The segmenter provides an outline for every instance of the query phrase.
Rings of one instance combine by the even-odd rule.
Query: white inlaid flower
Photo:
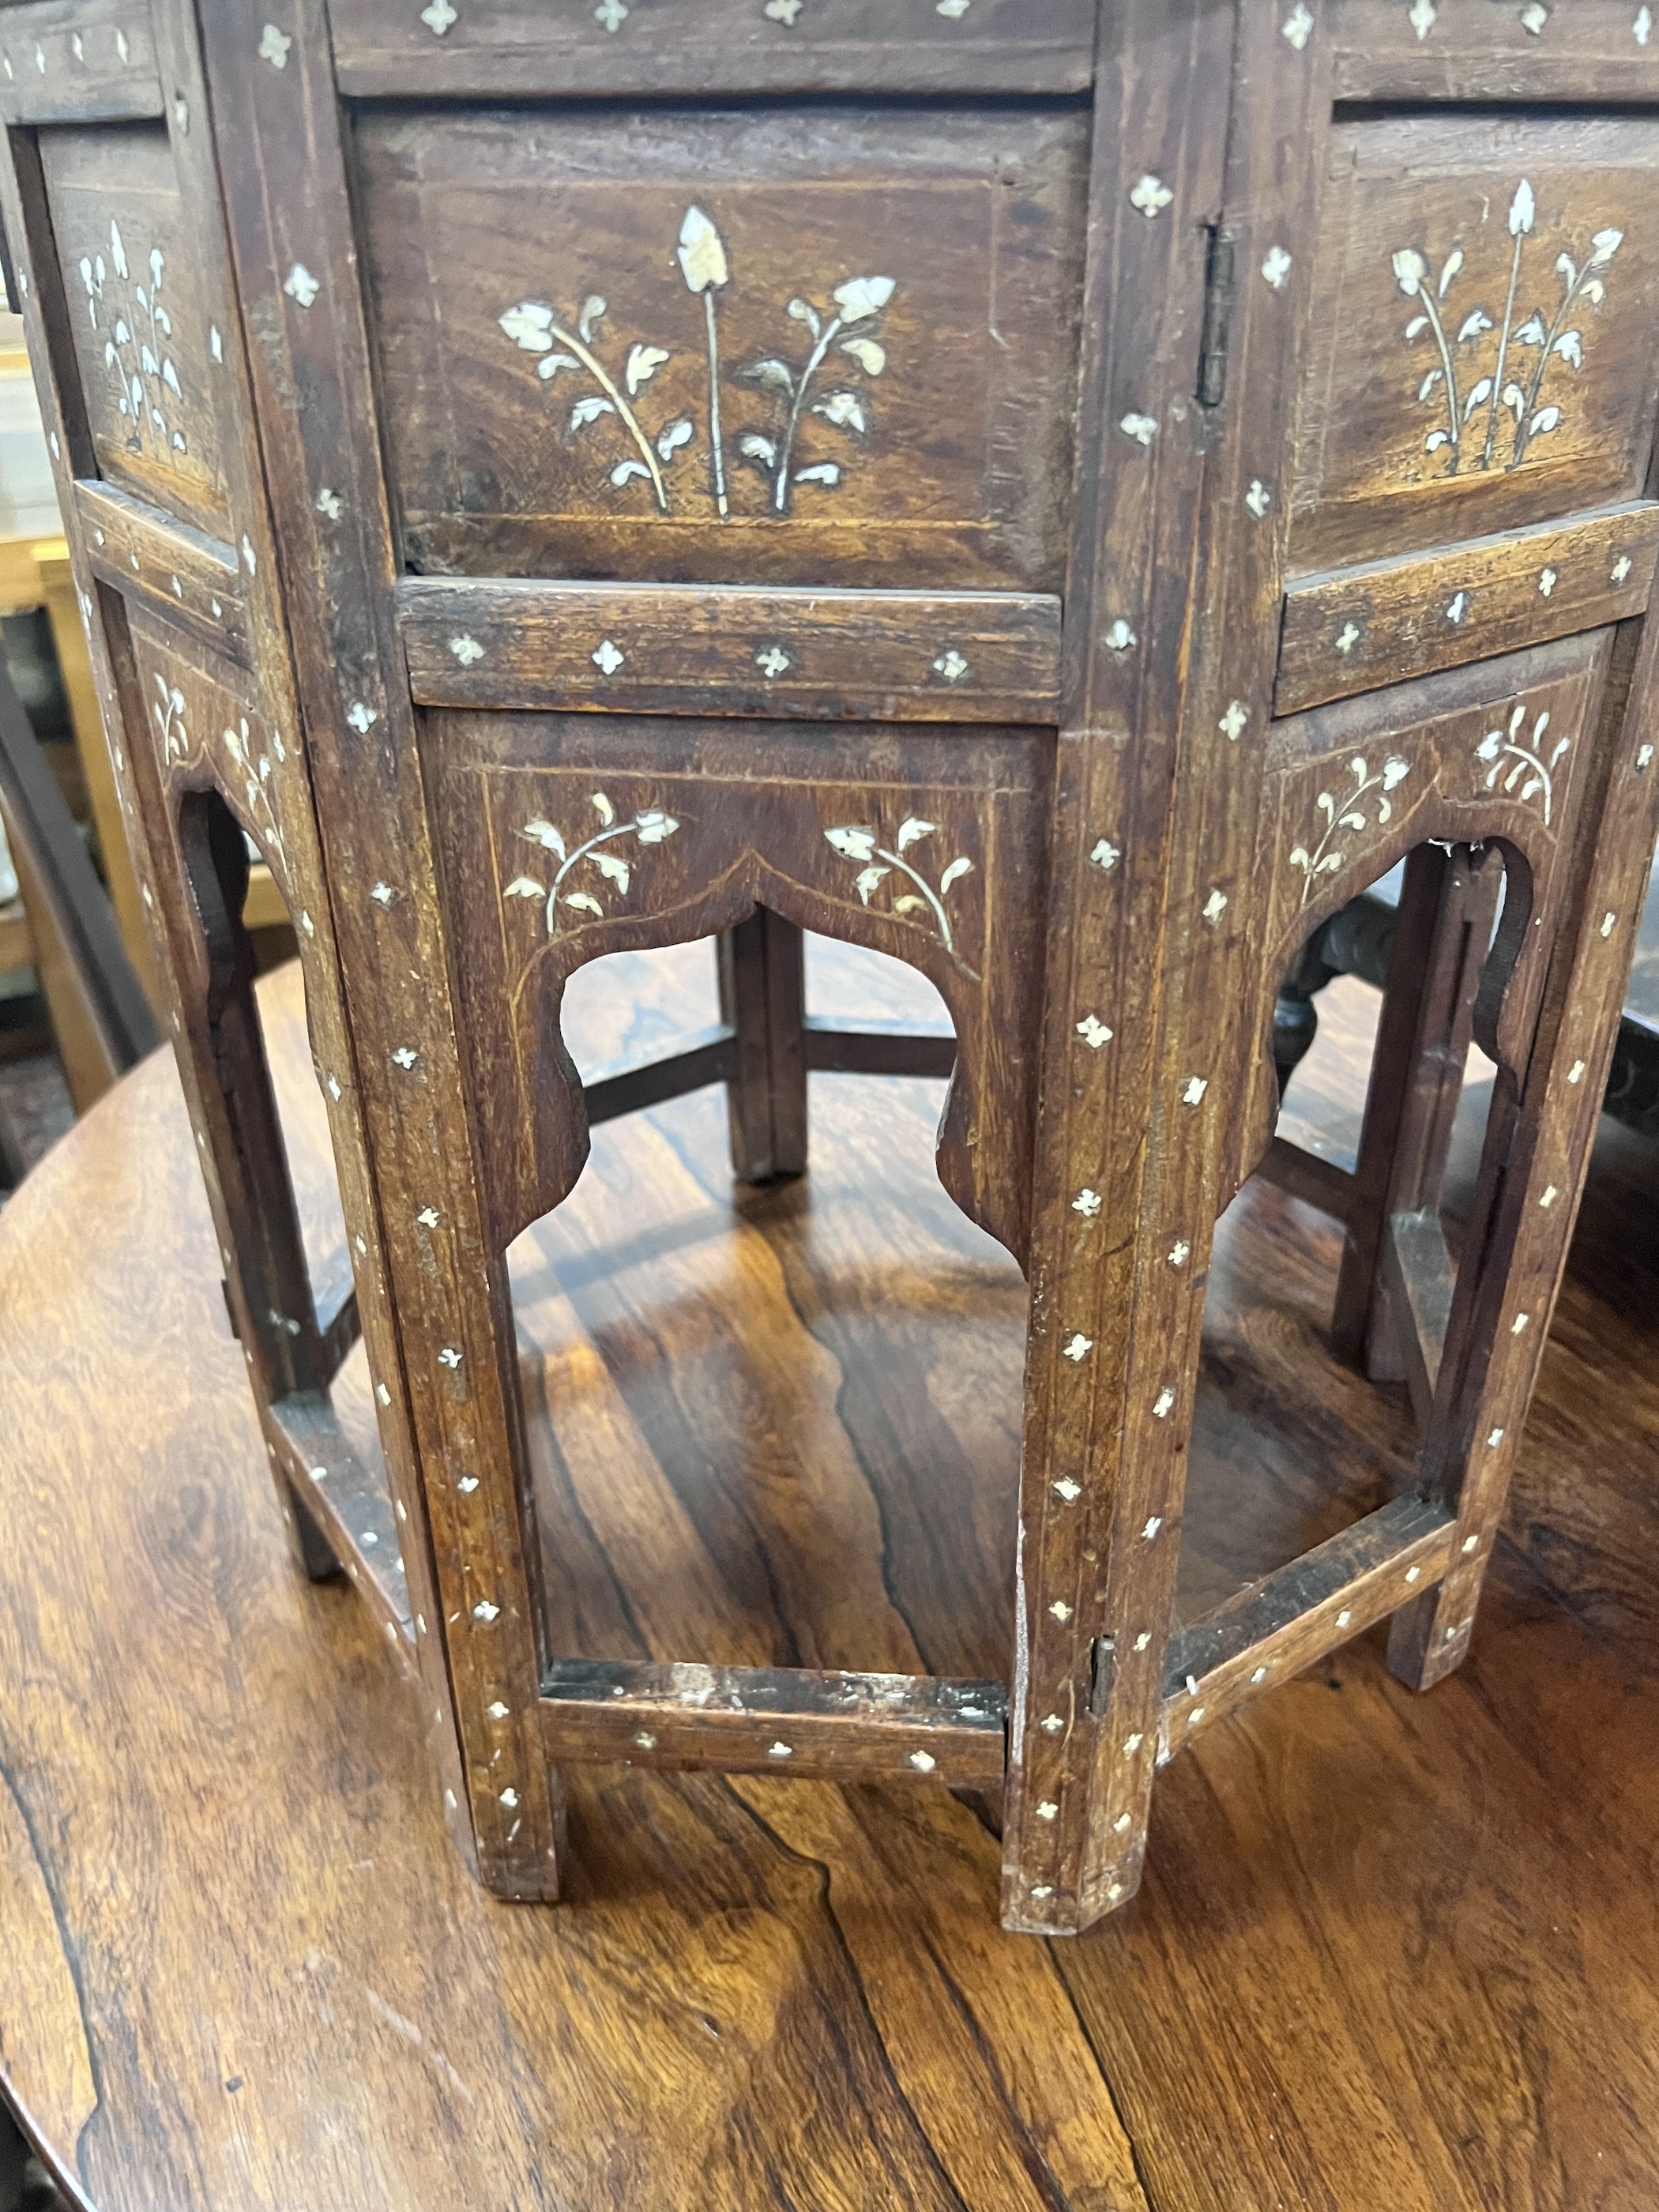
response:
[[[595,18],[609,33],[614,34],[619,31],[629,11],[623,0],[600,0],[600,3],[593,11]]]
[[[1363,634],[1361,629],[1351,620],[1346,622],[1334,641],[1334,649],[1345,658],[1360,640]]]
[[[771,646],[755,654],[755,664],[769,680],[775,679],[793,665],[791,657],[779,647]]]
[[[1075,1364],[1079,1364],[1093,1347],[1093,1340],[1079,1332],[1073,1334],[1062,1348],[1063,1356]]]
[[[1281,27],[1281,34],[1298,53],[1304,49],[1314,26],[1313,18],[1303,0],[1297,0],[1297,4]]]
[[[1520,10],[1519,19],[1523,28],[1534,36],[1540,35],[1549,20],[1549,10],[1537,0],[1528,0],[1528,3]]]
[[[1142,413],[1130,412],[1121,418],[1119,426],[1126,434],[1143,447],[1149,447],[1158,428],[1158,419]]]
[[[1249,710],[1243,702],[1235,699],[1230,702],[1225,712],[1216,726],[1231,742],[1236,742],[1242,734],[1249,720]]]
[[[1272,493],[1260,479],[1253,479],[1245,495],[1244,503],[1250,513],[1259,520],[1265,518],[1271,506]]]
[[[338,521],[343,512],[343,502],[339,495],[325,485],[319,491],[314,503],[317,511],[331,521]]]
[[[793,27],[801,10],[802,0],[767,0],[762,12],[768,19]]]
[[[1121,617],[1113,622],[1104,635],[1103,642],[1109,651],[1118,656],[1127,655],[1138,644],[1138,635],[1127,621]]]
[[[457,10],[446,0],[431,0],[431,3],[421,11],[421,19],[436,36],[443,37],[459,19]]]
[[[1218,923],[1229,902],[1226,896],[1218,888],[1212,888],[1201,911],[1203,919],[1212,926]]]
[[[1131,204],[1149,219],[1153,218],[1171,203],[1175,194],[1156,175],[1143,174],[1131,190],[1128,196]]]
[[[1632,33],[1638,46],[1645,47],[1650,36],[1653,25],[1653,18],[1650,8],[1644,3],[1639,9],[1632,25]]]
[[[279,70],[285,68],[292,40],[272,23],[267,22],[264,26],[257,52],[258,58]]]
[[[370,727],[380,719],[376,711],[369,708],[362,701],[355,701],[348,710],[345,718],[349,726],[361,735],[366,735]]]
[[[1048,1610],[1052,1617],[1063,1626],[1073,1616],[1073,1609],[1065,1601],[1057,1599],[1050,1604]]]
[[[1088,1188],[1085,1188],[1072,1202],[1073,1210],[1086,1219],[1092,1219],[1099,1214],[1103,1203],[1101,1194]]]
[[[1076,1024],[1077,1032],[1093,1050],[1098,1050],[1112,1039],[1114,1032],[1091,1013]]]
[[[609,638],[605,638],[589,657],[605,676],[611,676],[624,664],[625,655]]]
[[[1407,19],[1420,42],[1426,39],[1429,32],[1437,19],[1437,9],[1433,0],[1413,0],[1413,4],[1408,11]]]
[[[449,648],[464,668],[471,668],[475,661],[483,660],[485,652],[476,637],[452,637],[449,641]]]
[[[1183,1266],[1190,1255],[1191,1245],[1187,1240],[1177,1240],[1172,1246],[1167,1256],[1169,1264],[1178,1268]]]
[[[955,684],[964,679],[970,673],[969,663],[953,647],[935,659],[933,665],[933,671],[939,674],[948,683]]]
[[[973,0],[936,0],[935,12],[951,21],[960,21],[968,12]]]
[[[1101,837],[1089,854],[1090,861],[1105,872],[1110,872],[1121,857],[1121,849],[1113,845],[1106,837]]]
[[[1288,278],[1292,264],[1292,256],[1276,242],[1270,248],[1261,264],[1261,274],[1274,291],[1282,291]]]
[[[1208,1086],[1206,1079],[1194,1075],[1188,1079],[1182,1092],[1182,1103],[1189,1106],[1195,1106],[1202,1101]]]
[[[1631,573],[1632,564],[1629,556],[1621,556],[1614,563],[1610,573],[1610,582],[1615,586],[1622,584]]]
[[[302,263],[295,262],[283,283],[283,290],[302,308],[310,308],[320,289],[320,282]]]

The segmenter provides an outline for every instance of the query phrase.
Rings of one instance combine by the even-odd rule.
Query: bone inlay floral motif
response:
[[[1300,904],[1305,908],[1318,878],[1340,871],[1347,857],[1346,849],[1335,842],[1343,831],[1362,833],[1373,826],[1372,817],[1365,811],[1368,802],[1375,807],[1375,827],[1385,827],[1393,817],[1390,794],[1409,773],[1410,763],[1398,756],[1389,757],[1379,772],[1371,772],[1364,757],[1355,756],[1347,764],[1356,788],[1343,795],[1321,791],[1316,802],[1326,826],[1311,850],[1299,844],[1290,853],[1290,865],[1301,870],[1304,878]]]
[[[1546,757],[1544,745],[1552,715],[1547,709],[1538,714],[1529,737],[1525,730],[1527,708],[1523,702],[1515,707],[1506,727],[1489,731],[1474,750],[1478,761],[1489,764],[1484,787],[1490,792],[1500,787],[1505,795],[1515,796],[1524,805],[1540,801],[1542,818],[1547,827],[1551,822],[1553,793],[1553,775],[1571,746],[1569,736],[1558,738]]]
[[[1563,250],[1553,264],[1561,294],[1554,307],[1527,305],[1521,294],[1524,244],[1534,231],[1536,212],[1531,183],[1522,178],[1510,206],[1507,225],[1512,241],[1501,319],[1477,302],[1459,316],[1448,301],[1467,260],[1462,246],[1454,246],[1432,277],[1429,256],[1413,246],[1395,251],[1391,265],[1400,289],[1417,307],[1404,330],[1408,345],[1429,337],[1437,358],[1422,374],[1416,398],[1445,418],[1424,438],[1425,453],[1444,454],[1448,476],[1469,465],[1486,471],[1499,459],[1506,471],[1520,466],[1534,441],[1557,429],[1564,418],[1560,404],[1545,400],[1544,387],[1553,361],[1564,362],[1576,373],[1583,368],[1585,333],[1570,319],[1577,310],[1598,311],[1605,296],[1605,273],[1624,239],[1616,228],[1596,231],[1583,264]]]
[[[137,453],[153,444],[164,456],[187,451],[186,439],[170,410],[183,393],[170,349],[174,326],[161,298],[166,259],[159,246],[152,246],[148,263],[148,283],[132,278],[118,225],[111,221],[109,263],[102,253],[82,258],[78,264],[94,331],[105,331],[104,361],[118,388],[118,410],[131,424],[126,444]],[[131,320],[105,297],[112,270],[114,278],[131,288]],[[112,320],[100,322],[100,309]]]
[[[498,318],[502,332],[520,349],[537,357],[537,374],[551,386],[562,376],[576,396],[566,417],[566,438],[603,447],[600,465],[614,491],[641,482],[663,514],[690,495],[694,475],[684,464],[700,452],[706,463],[706,494],[720,519],[730,515],[734,491],[726,419],[763,409],[761,419],[736,422],[735,457],[764,483],[766,512],[786,516],[801,487],[833,492],[872,427],[872,386],[886,371],[889,358],[878,332],[896,284],[886,276],[850,276],[834,287],[826,303],[797,294],[783,311],[800,335],[727,371],[721,363],[719,301],[734,280],[726,242],[713,219],[694,204],[684,213],[675,252],[687,290],[702,308],[699,343],[707,362],[706,403],[701,424],[694,412],[669,408],[653,422],[645,389],[675,357],[674,347],[641,340],[609,342],[599,331],[610,309],[605,295],[590,292],[573,317],[542,301],[524,300]],[[813,417],[836,433],[826,458],[800,459],[799,434]]]
[[[977,982],[980,979],[957,953],[945,901],[953,884],[973,872],[973,862],[964,855],[952,859],[942,868],[936,890],[913,860],[905,855],[936,834],[936,824],[913,816],[902,823],[891,848],[879,842],[879,830],[847,824],[825,830],[824,837],[836,852],[861,867],[854,884],[864,906],[870,907],[874,896],[886,883],[890,902],[884,910],[914,926],[928,927],[966,975]]]
[[[608,910],[599,894],[608,885],[617,896],[628,896],[637,857],[633,861],[617,848],[629,839],[643,848],[660,844],[678,831],[679,822],[660,808],[646,808],[619,822],[614,804],[604,791],[594,791],[588,799],[600,826],[586,839],[567,834],[546,819],[536,817],[524,825],[519,835],[551,856],[557,865],[550,882],[523,873],[505,886],[505,897],[544,901],[548,936],[560,934],[562,911],[605,920]]]

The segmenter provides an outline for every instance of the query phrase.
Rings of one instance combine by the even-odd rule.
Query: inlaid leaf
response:
[[[552,319],[551,309],[538,303],[525,301],[498,317],[499,325],[508,337],[521,349],[532,353],[548,352],[554,343],[549,333]]]
[[[598,900],[584,890],[565,895],[562,902],[567,908],[592,914],[599,918],[604,918],[605,909]]]
[[[812,411],[839,428],[848,428],[861,435],[866,432],[866,421],[858,395],[848,391],[839,389],[814,404]]]
[[[1559,406],[1552,404],[1542,409],[1533,416],[1528,426],[1528,435],[1534,437],[1552,431],[1558,427],[1562,418],[1561,410]]]
[[[650,471],[641,461],[632,459],[628,459],[617,464],[610,472],[610,481],[613,486],[619,488],[633,477],[648,478]]]
[[[839,349],[854,359],[862,368],[872,377],[879,376],[885,369],[887,356],[882,346],[872,339],[860,337],[842,342]]]
[[[523,899],[540,899],[546,896],[545,888],[540,883],[526,876],[519,876],[506,886],[504,896]]]
[[[557,828],[544,818],[537,817],[526,823],[520,834],[555,854],[562,863],[567,857],[567,849],[564,839]]]
[[[615,884],[624,895],[629,890],[631,878],[628,863],[617,854],[608,853],[596,853],[592,857],[601,874]]]
[[[739,441],[739,451],[746,458],[758,461],[769,467],[775,465],[776,460],[776,447],[771,440],[758,434],[750,433],[743,435]]]
[[[914,843],[933,832],[936,825],[931,822],[915,817],[907,818],[899,830],[896,841],[897,850],[902,854]]]
[[[826,463],[813,465],[796,471],[793,481],[798,483],[814,483],[833,487],[839,483],[842,472],[838,465]]]
[[[764,386],[787,391],[793,393],[794,382],[793,372],[786,363],[774,357],[766,357],[747,366],[740,374]]]
[[[1535,209],[1533,191],[1528,180],[1522,179],[1510,209],[1508,222],[1510,232],[1514,236],[1529,234],[1534,227]]]
[[[597,791],[590,795],[590,802],[603,824],[608,828],[615,822],[615,807],[606,793],[602,791]]]
[[[637,813],[635,818],[639,841],[645,844],[653,844],[663,842],[676,832],[680,825],[677,818],[659,809],[647,809]]]
[[[602,295],[590,295],[585,301],[578,319],[579,334],[584,344],[591,343],[593,327],[607,313],[607,302]]]
[[[655,346],[636,343],[630,349],[625,369],[625,379],[630,397],[636,396],[641,386],[650,380],[659,368],[670,360],[671,353]]]
[[[909,893],[894,900],[892,903],[893,911],[898,915],[926,914],[927,910],[926,901],[917,894]]]
[[[690,442],[694,434],[694,424],[689,417],[681,417],[665,426],[659,434],[656,441],[658,454],[665,460],[671,459],[675,452]]]
[[[1576,370],[1583,367],[1582,336],[1577,329],[1570,329],[1560,333],[1552,349],[1553,353],[1568,361]]]
[[[867,906],[872,892],[891,872],[890,868],[878,865],[872,865],[863,869],[856,879],[855,885],[862,902]]]
[[[1443,265],[1437,284],[1438,295],[1443,298],[1451,283],[1463,266],[1465,256],[1460,246],[1453,250]]]
[[[850,279],[835,289],[833,297],[842,311],[842,320],[849,325],[868,318],[880,311],[890,301],[896,288],[895,280],[886,276],[872,276]]]
[[[542,380],[550,381],[563,368],[578,368],[580,365],[574,356],[557,350],[546,354],[538,363],[537,374]]]
[[[617,412],[615,403],[604,394],[586,394],[576,402],[571,411],[568,428],[573,432],[581,429],[605,414]]]
[[[875,832],[867,829],[842,826],[825,830],[825,838],[836,851],[848,859],[860,861],[867,861],[872,857],[875,845]]]
[[[799,297],[793,297],[788,303],[787,311],[791,319],[805,324],[809,328],[815,340],[821,335],[821,323],[817,313],[807,301]]]
[[[947,866],[940,878],[939,889],[942,896],[956,882],[973,872],[973,862],[967,856],[961,856],[952,860]]]
[[[1463,411],[1463,419],[1466,423],[1476,409],[1490,398],[1492,389],[1492,380],[1489,377],[1482,377],[1472,388],[1466,401]]]

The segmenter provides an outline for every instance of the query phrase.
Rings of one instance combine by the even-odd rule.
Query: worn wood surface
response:
[[[653,712],[1000,723],[1051,721],[1057,699],[1061,609],[1058,599],[1015,593],[795,591],[407,580],[398,600],[413,695],[422,705]]]
[[[885,0],[668,0],[550,7],[538,0],[500,0],[486,12],[441,6],[414,15],[397,0],[346,0],[331,10],[337,71],[343,90],[356,97],[387,93],[441,98],[624,94],[866,91],[876,82],[888,94],[977,89],[989,70],[1011,91],[1075,92],[1087,88],[1092,68],[1096,0],[978,0],[978,5],[940,8],[927,0],[910,0],[901,12]]]
[[[1045,1946],[995,1931],[998,1845],[943,1788],[573,1771],[567,1900],[557,1911],[497,1905],[468,1878],[445,1835],[427,1727],[373,1620],[338,1587],[306,1585],[286,1560],[236,1349],[222,1332],[213,1237],[173,1072],[153,1060],[79,1127],[0,1216],[0,1489],[13,1541],[0,1554],[0,2075],[37,2136],[98,2212],[466,2210],[482,2203],[670,2212],[898,2203],[955,2212],[1265,2212],[1282,2205],[1346,2212],[1571,2212],[1645,2204],[1659,2190],[1653,1837],[1659,1740],[1651,1576],[1659,1411],[1659,1152],[1607,1123],[1516,1484],[1517,1515],[1464,1669],[1424,1699],[1388,1680],[1375,1634],[1203,1737],[1162,1779],[1139,1900],[1082,1938]],[[1002,1668],[1024,1299],[1015,1269],[941,1197],[927,1156],[939,1086],[816,1085],[813,1176],[770,1193],[733,1193],[719,1097],[692,1098],[604,1133],[574,1206],[514,1255],[526,1388],[561,1403],[567,1446],[536,1448],[599,1648],[630,1659],[685,1648],[764,1664],[842,1620],[842,1654],[870,1663],[914,1644],[940,1669]],[[1360,1410],[1376,1394],[1319,1351],[1338,1255],[1329,1221],[1255,1184],[1218,1238],[1186,1547],[1183,1607],[1204,1608],[1384,1499],[1406,1464]],[[1373,992],[1345,980],[1289,1095],[1298,1135],[1341,1146],[1358,1119]],[[714,985],[702,948],[588,997],[582,1064],[665,1042]],[[330,1173],[290,972],[265,1001],[304,1212]],[[813,998],[829,1013],[921,1009],[819,961]],[[787,1428],[749,1419],[752,1378],[793,1378]],[[891,1600],[854,1615],[843,1593],[885,1576]],[[736,1455],[667,1454],[692,1431]],[[1256,1417],[1265,1397],[1281,1409],[1264,1453]]]
[[[1645,501],[1598,514],[1297,580],[1287,592],[1273,704],[1280,714],[1368,689],[1640,614],[1648,604],[1659,546],[1659,507]]]

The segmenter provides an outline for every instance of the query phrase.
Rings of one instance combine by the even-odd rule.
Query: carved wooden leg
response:
[[[1423,1334],[1413,1324],[1415,1277],[1410,1277],[1412,1253],[1418,1244],[1432,1244],[1437,1262],[1427,1296],[1449,1279],[1437,1223],[1437,1205],[1471,1037],[1474,1006],[1503,874],[1498,853],[1423,846],[1409,857],[1378,1029],[1355,1176],[1355,1196],[1334,1306],[1333,1333],[1339,1351],[1364,1362],[1374,1378],[1407,1380],[1420,1419],[1426,1420],[1434,1383],[1419,1352]]]
[[[733,1170],[741,1181],[757,1182],[798,1175],[806,1170],[807,1099],[804,1034],[805,1011],[804,936],[800,928],[763,907],[719,940],[719,979],[721,1018],[737,1031],[738,1074],[726,1086]]]
[[[254,995],[251,941],[240,917],[248,876],[248,851],[240,829],[216,793],[191,793],[186,799],[179,825],[179,857],[199,923],[204,989],[198,1001],[184,1004],[184,1036],[203,1110],[198,1141],[210,1163],[228,1243],[223,1253],[228,1303],[261,1407],[295,1392],[323,1390],[328,1376]],[[298,1493],[279,1472],[276,1484],[295,1563],[313,1580],[340,1571],[340,1563]],[[181,986],[198,968],[195,961],[176,963]]]
[[[1413,1687],[1429,1688],[1463,1659],[1567,1252],[1614,1043],[1620,1007],[1645,894],[1656,826],[1651,748],[1636,744],[1644,717],[1632,710],[1617,746],[1604,812],[1553,963],[1531,1048],[1518,1081],[1501,1067],[1424,1454],[1425,1488],[1457,1516],[1451,1565],[1439,1587],[1395,1615],[1389,1646],[1390,1669]],[[1594,797],[1585,803],[1589,821],[1601,811]]]

